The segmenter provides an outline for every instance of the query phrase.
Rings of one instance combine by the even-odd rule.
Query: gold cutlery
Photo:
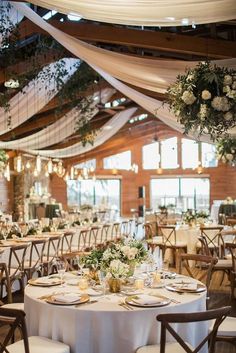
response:
[[[119,302],[119,306],[121,306],[127,310],[131,311],[135,309],[134,308],[126,303],[125,302],[121,302],[120,304]]]

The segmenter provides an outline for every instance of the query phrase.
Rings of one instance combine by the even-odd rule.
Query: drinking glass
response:
[[[106,273],[104,271],[100,270],[98,274],[100,283],[102,288],[102,298],[104,298],[106,294]]]
[[[85,265],[84,261],[84,257],[81,255],[80,256],[76,256],[76,260],[77,260],[78,267],[80,270],[81,278],[83,275],[83,269]]]
[[[88,289],[88,280],[85,278],[80,278],[78,284],[79,288],[84,294],[86,293],[86,289]]]
[[[56,260],[56,265],[57,271],[60,276],[61,287],[62,287],[63,281],[63,277],[66,271],[66,267],[65,262],[59,259]]]

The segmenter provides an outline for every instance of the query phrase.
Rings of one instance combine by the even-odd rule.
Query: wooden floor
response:
[[[224,284],[220,285],[221,281],[221,273],[214,273],[213,276],[210,288],[210,294],[209,309],[230,305],[232,307],[231,316],[236,317],[236,299],[232,300],[230,298],[230,287],[227,278],[225,278],[223,283]],[[215,353],[236,353],[236,346],[228,343],[224,343],[218,342],[216,345],[216,349]],[[23,295],[17,292],[14,296],[14,301],[19,302],[23,301]],[[4,332],[4,328],[0,328],[0,342],[2,342]],[[236,326],[235,329],[236,331]]]

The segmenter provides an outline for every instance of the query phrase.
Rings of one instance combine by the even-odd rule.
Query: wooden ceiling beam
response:
[[[85,41],[118,45],[129,46],[139,48],[145,48],[160,51],[165,51],[171,53],[180,53],[200,56],[201,57],[216,58],[220,59],[236,57],[236,49],[235,42],[222,40],[197,37],[171,33],[147,30],[140,30],[121,27],[93,24],[72,22],[51,20],[49,22],[55,27],[74,37],[78,38]],[[38,33],[48,34],[30,21],[26,20],[20,24],[20,31],[22,38]]]

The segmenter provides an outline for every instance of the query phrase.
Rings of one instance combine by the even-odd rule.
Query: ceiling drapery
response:
[[[45,21],[33,11],[24,4],[13,2],[14,6],[33,22],[45,30],[67,49],[75,55],[88,63],[88,64],[97,66],[112,76],[118,79],[138,87],[161,93],[165,93],[168,86],[174,82],[178,74],[184,73],[186,66],[191,67],[197,65],[197,62],[176,61],[140,58],[128,55],[113,52],[91,45],[69,35],[54,27]],[[218,65],[225,66],[236,69],[236,59],[217,60],[213,62]]]
[[[6,142],[0,141],[0,148],[7,149],[17,149],[21,150],[26,149],[37,149],[44,148],[62,141],[71,135],[75,132],[76,125],[80,118],[80,110],[74,108],[71,110],[56,122],[34,134],[27,137]],[[102,103],[106,103],[109,99],[115,92],[115,90],[111,88],[106,88],[101,91],[101,96],[100,98]],[[96,102],[94,100],[91,105],[92,110],[89,113],[89,121],[99,111],[95,106]],[[98,94],[99,93],[94,93],[94,99]]]
[[[132,116],[136,112],[138,108],[137,107],[133,108],[130,108],[124,111],[118,113],[106,123],[98,133],[96,137],[92,146],[90,145],[83,146],[81,142],[75,144],[68,147],[62,149],[48,150],[30,150],[26,149],[25,152],[32,154],[55,158],[67,158],[79,155],[79,154],[88,152],[93,149],[101,145],[120,130],[122,126],[124,126]]]
[[[56,63],[51,63],[43,68],[43,69],[34,80],[31,81],[28,85],[24,87],[22,91],[18,93],[9,101],[10,107],[8,111],[1,107],[0,110],[0,135],[1,135],[9,131],[7,124],[7,117],[11,115],[11,128],[13,129],[20,125],[26,121],[41,110],[58,92],[54,80],[50,80],[46,86],[40,77],[42,77],[44,73],[54,72]],[[76,64],[80,62],[78,59],[66,58],[64,59],[60,59],[65,61],[65,69],[67,70],[67,74],[61,79],[65,82],[74,74],[77,69]]]
[[[234,19],[236,14],[236,4],[235,0],[128,0],[59,0],[31,0],[31,3],[38,5],[51,10],[56,10],[62,13],[78,15],[86,19],[102,22],[140,26],[179,26],[197,24],[210,23]]]

